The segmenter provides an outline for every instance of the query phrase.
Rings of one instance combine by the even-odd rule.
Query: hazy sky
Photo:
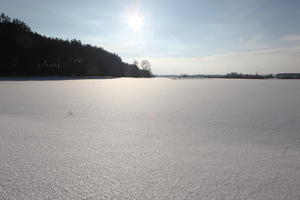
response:
[[[82,42],[93,44],[120,55],[124,61],[132,63],[134,59],[140,60],[146,58],[151,62],[154,74],[169,74],[192,73],[206,74],[225,73],[234,71],[246,73],[256,73],[300,72],[300,0],[141,0],[137,1],[121,0],[0,0],[0,12],[4,12],[11,17],[23,20],[35,31],[44,35],[68,39],[79,38]]]

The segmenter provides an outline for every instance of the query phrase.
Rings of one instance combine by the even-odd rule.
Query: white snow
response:
[[[192,80],[175,80],[158,78],[148,79],[139,79],[121,78],[114,79],[26,81],[22,80],[10,81],[0,81],[0,199],[240,199],[300,199],[300,80],[228,80],[214,79]]]

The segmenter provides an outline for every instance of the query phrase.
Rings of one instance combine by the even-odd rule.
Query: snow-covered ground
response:
[[[123,78],[95,80],[0,81],[0,199],[225,199],[300,199],[300,80],[228,80],[214,79],[192,80],[175,80],[158,78],[148,79],[138,79]]]

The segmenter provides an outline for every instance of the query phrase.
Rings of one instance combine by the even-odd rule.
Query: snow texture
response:
[[[0,199],[162,199],[273,199],[295,200],[300,198],[300,80],[230,80],[214,79],[192,80],[175,80],[159,78],[147,79],[120,78],[116,79],[88,80],[0,81]]]

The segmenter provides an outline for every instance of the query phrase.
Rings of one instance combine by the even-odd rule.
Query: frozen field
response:
[[[293,200],[300,199],[300,80],[224,80],[212,79],[194,80],[148,79],[121,79],[37,81],[0,81],[0,199],[168,199],[276,199]]]

